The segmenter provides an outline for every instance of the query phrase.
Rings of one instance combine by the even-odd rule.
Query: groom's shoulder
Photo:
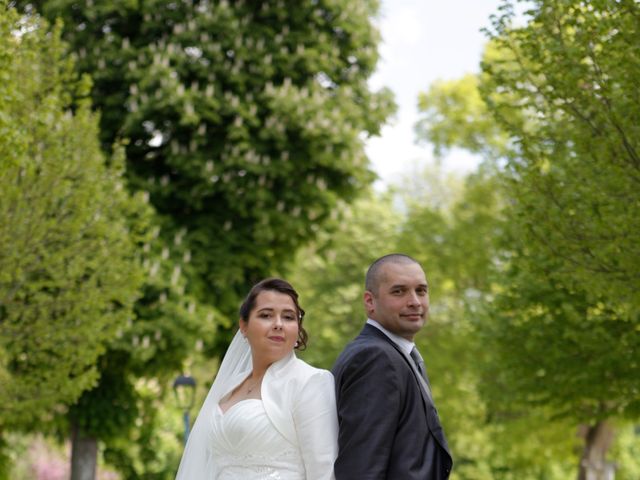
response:
[[[345,348],[345,350],[354,350],[358,351],[363,350],[376,350],[381,349],[386,350],[388,349],[395,350],[389,339],[379,330],[372,326],[367,324],[363,329],[358,336],[353,339]]]
[[[396,348],[387,340],[383,336],[384,334],[377,335],[377,332],[368,331],[364,331],[354,339],[348,343],[337,359],[333,370],[342,365],[352,362],[357,359],[361,360],[367,358],[377,359],[379,361],[390,361],[398,355]]]

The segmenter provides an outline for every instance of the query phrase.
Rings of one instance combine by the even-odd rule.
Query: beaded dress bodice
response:
[[[215,474],[212,480],[306,480],[303,462],[298,448],[285,439],[269,420],[261,400],[257,399],[247,399],[237,403],[224,412],[218,407],[212,418],[213,432],[211,450],[215,465]]]

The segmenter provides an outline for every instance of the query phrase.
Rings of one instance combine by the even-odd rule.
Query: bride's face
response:
[[[289,295],[279,292],[266,290],[259,293],[256,299],[254,308],[250,313],[248,321],[240,320],[240,328],[245,335],[251,347],[254,360],[266,364],[270,364],[284,357],[293,350],[299,331],[298,314],[294,302]]]

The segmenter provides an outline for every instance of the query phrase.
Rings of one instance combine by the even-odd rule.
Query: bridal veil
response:
[[[221,398],[225,394],[233,387],[232,383],[244,372],[248,375],[252,368],[252,360],[250,346],[239,330],[235,335],[224,357],[212,386],[201,408],[187,441],[177,474],[176,480],[209,480],[213,468],[211,464],[213,460],[210,455],[209,450],[212,440],[211,414],[217,406]]]

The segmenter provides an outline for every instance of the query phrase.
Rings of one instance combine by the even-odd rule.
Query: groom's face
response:
[[[424,325],[428,316],[429,304],[428,286],[424,272],[418,264],[412,263],[387,263],[381,267],[377,284],[377,291],[366,291],[364,295],[365,306],[369,317],[378,322],[391,332],[412,341],[415,335]]]

